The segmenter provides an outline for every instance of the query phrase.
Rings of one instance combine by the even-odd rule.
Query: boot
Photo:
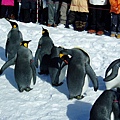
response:
[[[84,31],[86,24],[86,22],[78,21],[76,21],[75,24],[75,30],[80,31]]]
[[[86,28],[86,26],[87,22],[82,22],[83,26],[83,30],[87,29]]]
[[[73,24],[75,20],[75,12],[74,11],[70,11],[68,15],[68,24]]]
[[[75,21],[75,26],[74,30],[79,31],[80,23],[80,21]]]

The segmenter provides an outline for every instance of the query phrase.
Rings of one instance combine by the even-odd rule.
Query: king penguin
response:
[[[47,29],[42,28],[42,36],[39,40],[37,49],[35,53],[35,64],[38,69],[38,60],[40,63],[40,70],[39,74],[49,74],[48,65],[49,67],[50,62],[50,58],[51,50],[54,45],[53,41],[52,40],[49,35],[49,33]]]
[[[111,90],[105,90],[97,99],[94,103],[91,109],[90,114],[90,119],[88,120],[120,120],[120,102],[119,104],[120,98],[120,94],[115,91]]]
[[[59,46],[60,47],[54,46],[51,51],[50,62],[49,69],[49,73],[51,80],[52,86],[59,86],[63,84],[63,81],[66,77],[66,72],[68,65],[63,61],[62,60],[59,56],[61,50],[63,50],[63,48]]]
[[[28,48],[28,43],[31,41],[23,41],[20,43],[20,47],[15,56],[15,57],[7,61],[2,67],[0,71],[0,74],[2,74],[4,70],[10,66],[10,65],[15,64],[14,74],[16,83],[17,83],[18,88],[19,92],[28,91],[32,90],[32,88],[30,88],[31,80],[33,77],[33,83],[35,86],[36,80],[36,70],[33,59],[32,51],[29,49]]]
[[[120,90],[120,59],[117,59],[115,60],[110,64],[106,70],[105,75],[104,82],[105,80],[106,89],[110,89],[119,88]]]
[[[90,60],[89,56],[86,52],[81,49],[75,48],[71,48],[73,49],[65,49],[61,51],[60,52],[60,58],[62,58],[67,65],[68,63],[67,78],[67,83],[69,94],[69,99],[74,99],[72,98],[81,99],[85,96],[83,94],[85,93],[89,85],[89,77],[92,82],[94,87],[94,91],[97,91],[98,87],[98,80],[95,73],[90,65]],[[68,56],[67,59],[62,56],[66,55]]]
[[[23,40],[23,37],[21,31],[20,31],[17,23],[12,21],[9,21],[12,27],[7,36],[7,39],[5,47],[5,55],[7,59],[8,57],[8,61],[9,60],[14,57],[17,52],[17,50],[18,50],[20,46],[20,42],[24,41]]]

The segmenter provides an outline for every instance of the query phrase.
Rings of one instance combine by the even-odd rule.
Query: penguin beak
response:
[[[61,58],[65,55],[61,53],[59,55],[60,59]]]

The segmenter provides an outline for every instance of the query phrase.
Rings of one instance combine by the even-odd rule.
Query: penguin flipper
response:
[[[86,72],[90,78],[93,84],[95,92],[96,91],[97,91],[99,85],[98,84],[98,80],[95,73],[90,65],[87,63],[85,67],[86,68]]]
[[[119,66],[115,65],[112,69],[112,71],[110,75],[105,77],[104,80],[106,82],[111,80],[115,78],[118,74]],[[107,73],[106,72],[106,74],[107,74]]]
[[[16,55],[15,57],[9,60],[2,66],[0,72],[1,70],[1,74],[2,74],[4,70],[8,68],[9,66],[14,64],[16,59]]]
[[[7,59],[7,47],[5,50],[5,56]]]
[[[36,80],[36,70],[33,60],[31,58],[30,63],[30,65],[32,70],[33,78],[33,83],[35,86]]]
[[[34,58],[36,68],[38,68],[38,57],[40,53],[40,49],[38,48],[35,53],[35,60]]]

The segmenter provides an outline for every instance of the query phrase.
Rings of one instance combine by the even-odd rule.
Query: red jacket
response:
[[[111,12],[118,14],[120,14],[120,0],[109,0],[111,6],[110,11]]]

